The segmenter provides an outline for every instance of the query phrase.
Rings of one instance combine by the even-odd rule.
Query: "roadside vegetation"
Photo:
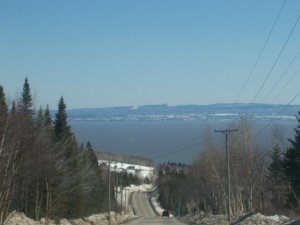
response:
[[[176,214],[184,215],[200,211],[215,214],[227,214],[229,209],[232,214],[240,214],[251,212],[260,212],[266,214],[284,214],[290,216],[299,215],[300,192],[300,113],[296,117],[298,124],[295,123],[295,135],[294,139],[286,139],[284,130],[277,125],[272,128],[270,133],[264,132],[257,133],[253,128],[253,123],[244,118],[228,126],[231,128],[237,128],[238,132],[231,133],[229,139],[231,187],[230,190],[231,196],[230,207],[228,210],[227,197],[227,169],[224,141],[223,137],[217,136],[212,129],[208,128],[205,135],[204,141],[197,157],[191,165],[185,165],[173,163],[166,163],[159,166],[158,173],[157,185],[162,206]]]
[[[48,108],[35,111],[33,107],[32,97],[30,91],[30,86],[26,78],[20,98],[8,104],[6,101],[5,94],[2,86],[0,86],[0,174],[1,187],[0,185],[0,212],[1,214],[0,223],[2,223],[9,212],[13,210],[23,212],[28,216],[35,219],[43,218],[58,218],[63,217],[70,218],[84,216],[104,209],[105,202],[106,186],[105,177],[101,176],[100,168],[98,166],[97,160],[90,143],[79,145],[76,140],[67,121],[66,105],[62,96],[58,104],[58,110],[54,119],[52,119]]]
[[[107,211],[108,201],[108,167],[104,165],[100,167],[93,149],[91,143],[78,143],[67,120],[66,105],[63,97],[60,98],[55,118],[51,118],[49,108],[36,110],[33,107],[33,102],[29,83],[26,77],[20,96],[15,100],[8,103],[5,94],[4,89],[0,84],[0,224],[3,224],[8,214],[13,211],[22,212],[27,216],[36,220],[41,218],[58,220],[62,218],[81,218],[96,213]],[[140,182],[135,177],[126,174],[122,176],[124,184]],[[112,210],[117,208],[115,197],[115,192],[111,191]],[[112,190],[119,185],[114,178],[111,186]],[[113,178],[118,175],[112,174]]]

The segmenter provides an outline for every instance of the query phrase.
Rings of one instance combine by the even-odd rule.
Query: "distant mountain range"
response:
[[[201,105],[181,105],[175,106],[164,104],[160,105],[129,106],[121,107],[93,108],[88,108],[72,109],[67,111],[69,120],[114,121],[186,121],[209,120],[230,120],[244,116],[254,120],[295,120],[295,116],[300,110],[300,105],[292,105],[288,106],[282,105],[258,104],[223,104]]]

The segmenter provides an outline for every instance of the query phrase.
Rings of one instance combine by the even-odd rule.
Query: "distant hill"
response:
[[[120,107],[95,108],[75,109],[68,110],[68,119],[75,120],[119,121],[184,121],[207,120],[222,120],[238,118],[242,116],[246,116],[254,120],[282,120],[295,119],[295,116],[300,109],[300,105],[292,105],[288,106],[282,105],[256,104],[223,104],[201,105],[183,105],[173,106],[165,104],[161,105],[130,106]]]
[[[140,157],[130,156],[126,155],[116,154],[108,152],[103,152],[95,151],[96,156],[98,160],[102,160],[113,161],[121,163],[134,164],[151,167],[155,164],[154,163],[152,160]]]

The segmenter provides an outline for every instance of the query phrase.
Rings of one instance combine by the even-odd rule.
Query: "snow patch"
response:
[[[150,180],[151,179],[154,173],[154,167],[143,166],[135,164],[122,163],[113,161],[102,160],[98,160],[98,163],[99,165],[104,164],[108,165],[110,162],[110,167],[111,171],[118,172],[126,172],[129,174],[136,175],[141,178],[146,178],[147,176]]]

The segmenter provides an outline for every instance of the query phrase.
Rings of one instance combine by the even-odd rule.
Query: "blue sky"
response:
[[[110,1],[94,0],[54,0],[50,1],[32,0],[28,1],[18,0],[0,1],[0,83],[3,87],[9,100],[15,98],[21,90],[25,77],[28,77],[37,107],[49,104],[50,108],[56,108],[59,99],[62,94],[69,108],[119,106],[153,104],[206,104],[235,102],[238,95],[254,63],[283,2],[282,0],[138,0],[114,0]],[[295,73],[300,66],[300,55],[289,69],[273,92],[267,95],[293,58],[300,49],[300,22],[299,22],[271,75],[255,102],[276,103],[287,104],[299,91],[300,73]],[[300,12],[300,0],[288,0],[255,71],[241,95],[239,102],[250,103],[258,91],[274,62]],[[287,86],[276,99],[275,97],[285,85]],[[292,103],[300,105],[300,97]]]

